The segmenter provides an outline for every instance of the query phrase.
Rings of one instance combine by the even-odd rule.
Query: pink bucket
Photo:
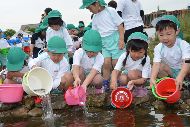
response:
[[[23,92],[24,92],[22,85],[23,84],[1,84],[0,87],[0,101],[4,103],[13,103],[22,101]]]
[[[80,86],[76,87],[77,88],[73,87],[69,87],[69,89],[67,90],[65,95],[66,101],[68,105],[77,105],[81,106],[85,105],[86,99],[86,95],[84,89]]]

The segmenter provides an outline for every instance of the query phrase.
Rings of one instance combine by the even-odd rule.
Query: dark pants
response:
[[[132,33],[137,32],[143,32],[143,26],[138,26],[140,27],[136,27],[128,30],[125,30],[124,39],[125,45],[127,42],[128,38]]]
[[[38,56],[38,54],[41,49],[42,48],[38,48],[34,47],[33,50],[33,58],[37,58]]]

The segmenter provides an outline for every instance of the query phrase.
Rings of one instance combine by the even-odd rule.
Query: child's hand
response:
[[[39,66],[33,65],[31,69],[33,69]]]
[[[111,89],[116,90],[117,90],[117,84],[118,86],[117,82],[111,82]]]
[[[73,82],[74,87],[80,86],[81,81],[80,78],[76,78],[78,79],[75,79],[74,84]]]
[[[14,72],[12,71],[8,71],[7,74],[7,79],[12,79],[14,75]]]
[[[82,86],[86,94],[86,92],[87,86],[84,84],[80,85]]]
[[[128,82],[127,87],[129,87],[129,90],[132,90],[134,86],[134,81],[132,80]]]
[[[179,76],[177,76],[175,80],[176,87],[177,91],[178,89],[181,90],[182,88],[183,82],[183,78],[182,78]]]
[[[122,50],[123,50],[123,49],[125,45],[124,41],[119,41],[119,49]]]
[[[153,84],[156,88],[156,83],[155,85],[156,80],[152,78],[150,78],[150,86],[152,89]]]

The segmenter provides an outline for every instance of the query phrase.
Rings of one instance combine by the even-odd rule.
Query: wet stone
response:
[[[87,105],[91,107],[99,107],[103,106],[105,101],[106,95],[106,93],[98,93],[100,94],[88,95],[86,97],[86,105]]]
[[[190,99],[187,99],[186,102],[189,107],[190,105]]]
[[[37,107],[33,109],[28,112],[28,115],[31,116],[36,116],[34,117],[38,116],[41,117],[43,114],[44,113],[42,109],[41,108],[37,108]]]
[[[156,101],[154,104],[154,108],[160,110],[165,110],[166,108],[167,107],[163,101]]]
[[[15,108],[21,106],[21,104],[19,103],[3,103],[0,108],[0,112],[5,111],[7,111]]]
[[[12,110],[11,115],[16,116],[26,116],[29,111],[26,107],[25,105],[21,106],[20,108]]]
[[[189,108],[190,107],[186,104],[180,104],[180,109],[185,110]]]
[[[35,101],[33,99],[29,98],[25,99],[25,106],[30,110],[35,107]]]
[[[144,95],[146,96],[133,98],[132,103],[132,104],[136,105],[141,104],[145,102],[148,102],[149,100],[149,95]]]

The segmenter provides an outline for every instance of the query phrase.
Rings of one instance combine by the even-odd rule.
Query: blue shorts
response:
[[[123,73],[120,75],[124,74],[128,74],[129,73],[125,70],[121,72]],[[146,83],[143,85],[147,85],[150,81],[150,79],[148,78]]]
[[[1,51],[0,54],[0,66],[6,66],[7,62],[7,55],[2,55]]]
[[[102,37],[102,53],[104,58],[111,57],[113,59],[119,59],[119,58],[124,51],[125,50],[120,50],[118,45],[119,45],[120,38],[119,31],[117,31],[112,34],[106,37]]]

